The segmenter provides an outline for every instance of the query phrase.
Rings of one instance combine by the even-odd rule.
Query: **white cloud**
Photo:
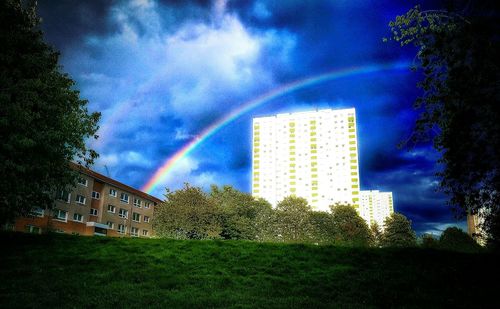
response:
[[[191,138],[195,136],[193,135],[188,134],[186,130],[183,128],[176,128],[175,131],[175,137],[173,137],[177,140],[186,140]]]
[[[82,95],[90,99],[90,109],[104,112],[98,134],[102,136],[94,146],[103,155],[99,161],[110,166],[117,166],[117,160],[126,164],[150,169],[153,163],[139,154],[147,154],[148,158],[153,158],[166,150],[158,147],[173,147],[164,140],[180,141],[198,133],[199,125],[212,121],[250,99],[273,87],[274,81],[272,63],[281,67],[287,63],[287,56],[295,46],[294,38],[288,33],[271,29],[260,33],[246,26],[237,16],[226,11],[227,1],[215,1],[212,10],[213,20],[185,19],[177,23],[171,23],[169,9],[159,2],[148,0],[135,0],[126,2],[117,2],[110,11],[108,23],[117,31],[106,36],[90,35],[84,39],[81,46],[76,46],[65,54],[64,65],[74,72],[79,72],[79,83],[83,84]],[[172,170],[173,180],[164,184],[172,186],[185,180],[200,184],[205,184],[216,179],[213,173],[192,176],[197,167],[193,162],[184,172]],[[277,57],[264,57],[264,51],[270,51]]]
[[[104,152],[100,154],[99,158],[97,159],[95,163],[97,167],[103,167],[105,166],[109,168],[113,167],[117,167],[121,165],[133,166],[150,167],[152,163],[144,157],[144,155],[136,151],[126,151],[119,153],[108,153]]]
[[[218,183],[220,179],[218,178],[216,173],[210,172],[205,172],[190,178],[191,179],[191,183],[192,185],[200,187],[205,190],[209,190],[210,186],[210,185]]]
[[[271,29],[262,33],[254,33],[242,23],[236,15],[225,12],[225,1],[218,1],[213,5],[218,17],[218,23],[195,20],[189,20],[180,24],[178,29],[163,29],[157,3],[150,1],[137,1],[118,5],[111,10],[110,23],[117,25],[119,32],[107,37],[90,37],[86,39],[87,48],[75,50],[71,58],[80,60],[75,65],[85,67],[79,71],[85,72],[92,68],[91,72],[82,75],[82,79],[87,83],[86,89],[97,91],[99,97],[112,96],[114,101],[97,100],[109,105],[99,104],[99,110],[115,110],[119,102],[139,102],[134,109],[135,119],[128,119],[128,124],[140,122],[143,115],[148,115],[150,123],[166,115],[173,115],[188,124],[195,118],[202,118],[208,115],[219,115],[256,95],[261,90],[270,88],[274,84],[272,68],[264,57],[262,51],[271,49],[276,56],[276,61],[287,61],[287,56],[295,46],[294,38],[288,33]],[[89,48],[98,52],[88,53]]]
[[[176,190],[182,188],[185,182],[190,182],[189,176],[195,171],[199,168],[199,163],[197,160],[187,157],[183,157],[176,163],[172,170],[168,173],[168,177],[165,178],[160,181],[151,193],[152,195],[157,196],[161,196],[165,192],[165,188],[172,190]]]
[[[113,167],[119,164],[119,158],[117,154],[111,153],[113,154],[100,154],[99,158],[96,161],[96,165],[100,165],[109,167]]]
[[[256,84],[267,84],[271,81],[270,73],[265,71],[259,64],[259,60],[262,40],[249,34],[236,17],[227,15],[223,20],[220,27],[216,28],[203,24],[190,24],[185,26],[173,35],[168,37],[165,43],[166,47],[165,54],[169,63],[164,67],[168,68],[168,73],[163,76],[162,81],[169,90],[171,108],[179,115],[188,118],[216,110],[226,110],[228,106],[219,106],[229,94],[237,97],[238,93],[246,92]],[[240,102],[225,102],[235,104]]]
[[[219,183],[223,180],[223,176],[215,172],[209,172],[195,173],[199,170],[200,162],[196,159],[189,157],[182,157],[175,165],[166,178],[159,182],[151,194],[155,196],[160,196],[165,192],[165,188],[169,188],[171,191],[181,189],[186,181],[188,183],[192,186],[200,187],[204,190],[210,190],[210,185]],[[223,183],[229,183],[229,182],[221,182]]]
[[[222,18],[226,11],[227,3],[229,1],[225,0],[215,0],[213,4],[213,11],[216,19]]]
[[[127,163],[134,165],[147,165],[148,160],[146,158],[145,159],[141,153],[134,151],[129,151],[122,154],[122,159]]]

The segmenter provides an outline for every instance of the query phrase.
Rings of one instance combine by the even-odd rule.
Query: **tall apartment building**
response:
[[[389,216],[394,212],[392,192],[381,192],[377,190],[370,190],[364,191],[364,190],[360,192],[360,216],[369,224],[376,222],[381,229],[385,228],[384,227],[384,222],[385,218]]]
[[[329,206],[337,202],[352,204],[359,212],[359,182],[358,149],[355,108],[335,110],[329,109],[296,113],[280,114],[276,116],[253,118],[252,184],[252,195],[266,199],[274,206],[285,197],[293,195],[305,198],[315,210],[329,211]]]
[[[70,167],[81,172],[77,185],[69,191],[61,191],[57,197],[52,210],[36,208],[30,216],[17,219],[9,228],[13,230],[39,233],[50,231],[73,234],[88,235],[117,236],[150,237],[152,233],[152,220],[155,207],[161,200],[103,175],[72,163]]]

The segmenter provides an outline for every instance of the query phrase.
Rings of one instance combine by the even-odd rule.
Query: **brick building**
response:
[[[155,207],[161,200],[89,169],[84,168],[75,164],[71,164],[72,168],[81,172],[76,187],[59,193],[51,210],[39,208],[34,209],[31,216],[19,218],[7,228],[16,231],[23,231],[35,233],[42,233],[50,231],[73,234],[86,235],[117,236],[148,237],[152,236],[152,220]]]

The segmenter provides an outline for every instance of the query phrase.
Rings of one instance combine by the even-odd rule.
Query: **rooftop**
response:
[[[116,187],[125,191],[130,192],[142,198],[150,200],[158,204],[162,202],[161,200],[155,197],[144,192],[122,183],[118,181],[108,177],[101,174],[76,163],[70,161],[70,167],[75,170],[94,178],[100,181]]]

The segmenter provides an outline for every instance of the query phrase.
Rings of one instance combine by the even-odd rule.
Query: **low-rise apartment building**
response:
[[[50,231],[73,234],[86,235],[117,236],[148,237],[152,236],[152,221],[155,207],[161,200],[94,171],[82,167],[71,163],[72,168],[81,172],[76,187],[66,191],[62,190],[58,195],[52,209],[35,208],[31,216],[18,218],[10,228],[16,231],[23,231],[35,233],[42,233]]]

